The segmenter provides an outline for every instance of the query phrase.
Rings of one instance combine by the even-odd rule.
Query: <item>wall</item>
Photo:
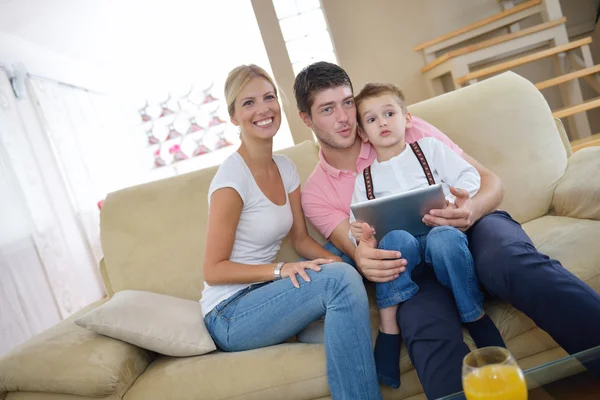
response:
[[[424,64],[422,55],[412,50],[413,46],[446,33],[454,29],[485,17],[498,11],[498,6],[495,0],[468,0],[471,5],[465,8],[466,0],[405,0],[401,1],[389,0],[373,0],[369,1],[353,0],[342,1],[332,0],[323,0],[323,5],[332,35],[339,62],[349,73],[357,91],[368,81],[392,82],[400,86],[411,104],[428,98],[425,82],[419,70]]]
[[[357,91],[368,81],[393,82],[401,87],[410,103],[416,103],[427,98],[428,94],[420,68],[425,64],[422,55],[411,48],[416,45],[492,15],[501,11],[496,0],[373,0],[368,1],[358,0],[322,0],[337,54],[339,62],[349,73]],[[581,24],[593,11],[593,0],[562,1],[563,13],[568,19],[568,27]],[[554,77],[553,67],[551,61],[541,61],[536,63],[516,68],[516,72],[536,82]],[[558,89],[549,89],[544,93],[553,109],[561,107]],[[600,132],[600,109],[588,112],[593,133]],[[595,41],[592,47],[593,58],[598,61],[600,54],[600,33],[596,32],[592,35]],[[599,95],[582,82],[582,87],[586,100]],[[532,25],[536,20],[525,21],[524,26]]]

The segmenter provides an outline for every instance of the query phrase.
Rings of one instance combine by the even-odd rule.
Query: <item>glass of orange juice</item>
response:
[[[527,386],[522,372],[511,353],[507,349],[500,347],[488,347],[474,350],[466,356],[463,361],[462,375],[463,389],[467,400],[527,400]]]

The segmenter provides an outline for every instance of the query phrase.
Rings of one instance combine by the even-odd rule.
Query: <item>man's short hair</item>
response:
[[[311,108],[317,93],[325,89],[336,88],[342,86],[349,86],[352,92],[353,90],[351,80],[343,68],[335,64],[323,61],[314,63],[306,67],[296,76],[294,84],[294,93],[299,111],[311,115]]]
[[[396,85],[379,83],[367,83],[361,90],[359,94],[355,98],[355,103],[358,109],[361,103],[368,99],[382,96],[383,95],[390,95],[395,98],[401,108],[403,113],[407,114],[407,107],[405,102],[405,98],[401,90]],[[359,123],[362,124],[360,113],[357,113]]]

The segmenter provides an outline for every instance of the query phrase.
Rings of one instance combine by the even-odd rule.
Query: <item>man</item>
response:
[[[416,116],[413,120],[414,129],[407,130],[406,141],[410,143],[424,136],[437,137],[477,169],[481,177],[481,190],[471,199],[466,191],[454,190],[456,208],[433,210],[423,218],[429,226],[450,225],[467,232],[476,269],[483,287],[492,295],[511,304],[534,320],[539,327],[546,330],[569,354],[600,345],[600,296],[556,261],[538,252],[522,228],[505,212],[496,210],[503,197],[502,183],[496,175],[465,153],[444,134]],[[307,67],[296,76],[294,91],[301,119],[314,132],[321,146],[320,161],[305,185],[302,194],[302,203],[305,214],[317,229],[331,242],[330,249],[338,252],[346,261],[355,261],[360,272],[370,281],[383,282],[391,280],[404,271],[405,262],[398,253],[377,249],[370,233],[363,233],[363,238],[356,247],[349,238],[349,206],[356,176],[375,159],[375,150],[358,139],[356,113],[351,80],[341,67],[327,62],[318,62]],[[463,340],[459,316],[450,293],[438,283],[431,269],[422,266],[414,271],[413,279],[420,289],[414,297],[399,306],[397,316],[407,350],[428,398],[437,398],[461,390],[461,362],[469,350]]]

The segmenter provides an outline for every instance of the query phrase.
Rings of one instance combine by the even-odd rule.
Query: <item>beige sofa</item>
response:
[[[542,95],[526,80],[512,73],[507,73],[473,86],[414,105],[409,110],[439,127],[470,154],[499,174],[506,188],[502,206],[521,222],[539,249],[557,259],[596,290],[600,290],[600,179],[600,148],[585,149],[571,155],[560,121],[555,121]],[[126,343],[99,335],[75,325],[73,316],[25,343],[0,360],[0,400],[144,399],[329,399],[323,346],[319,344],[287,343],[263,349],[236,353],[215,352],[197,357],[179,358],[160,356]],[[201,296],[208,184],[215,172],[214,168],[123,190],[109,195],[102,210],[101,229],[105,261],[100,267],[109,294],[128,289],[150,291],[196,300]],[[501,302],[491,302],[486,307],[501,331],[510,349],[525,369],[566,355],[553,340],[520,312]],[[404,349],[401,360],[402,386],[398,391],[383,389],[385,399],[423,399],[422,389]],[[306,180],[317,162],[317,146],[306,142],[282,152],[296,161],[302,181]],[[286,243],[280,254],[280,259],[293,260],[298,258]],[[372,307],[372,327],[377,327],[377,311]],[[77,315],[99,306],[104,300],[89,306]]]

